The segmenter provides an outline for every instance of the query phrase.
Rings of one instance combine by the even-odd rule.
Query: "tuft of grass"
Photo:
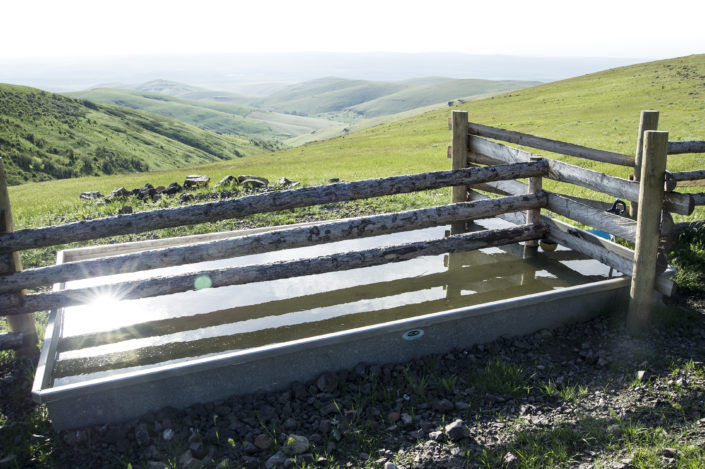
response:
[[[568,402],[576,402],[581,398],[588,394],[588,388],[585,386],[577,384],[557,384],[554,380],[550,379],[548,381],[542,384],[539,388],[540,392],[549,398],[562,400]]]
[[[473,372],[469,379],[471,384],[475,386],[481,393],[489,393],[503,396],[510,395],[516,398],[528,394],[530,387],[525,373],[522,368],[515,364],[509,363],[499,358],[495,358],[487,362],[484,367]]]
[[[674,280],[680,289],[686,292],[705,292],[705,225],[693,226],[689,230],[684,232],[679,235],[674,244],[669,255],[669,260],[676,266],[677,270]]]

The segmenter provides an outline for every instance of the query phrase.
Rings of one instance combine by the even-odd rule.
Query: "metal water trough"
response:
[[[225,351],[113,374],[98,375],[87,380],[55,385],[54,371],[62,341],[63,309],[51,312],[33,390],[35,401],[46,403],[55,428],[64,429],[130,419],[166,406],[181,407],[259,391],[281,390],[293,382],[313,379],[323,372],[351,368],[358,363],[377,364],[408,361],[413,358],[492,341],[501,336],[515,336],[587,319],[625,299],[628,292],[629,277],[620,277],[474,305],[449,309],[342,330],[234,351]],[[231,235],[218,234],[61,251],[56,262],[63,262],[204,240]],[[504,250],[521,258],[521,245],[509,245]]]

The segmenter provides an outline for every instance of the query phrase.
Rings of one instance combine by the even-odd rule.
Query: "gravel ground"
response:
[[[251,395],[197,405],[184,410],[166,408],[131,422],[54,433],[42,409],[29,399],[32,369],[15,360],[5,361],[0,368],[0,388],[3,440],[12,442],[0,451],[0,467],[223,467],[378,467],[382,468],[461,467],[700,467],[705,453],[705,301],[702,295],[692,296],[657,312],[657,326],[643,337],[632,337],[623,330],[623,318],[608,316],[550,331],[544,329],[530,336],[501,339],[491,343],[406,363],[357,367],[334,374],[324,374],[313,382],[296,383],[284,392]],[[22,429],[34,415],[34,430]],[[27,446],[35,449],[25,459]]]

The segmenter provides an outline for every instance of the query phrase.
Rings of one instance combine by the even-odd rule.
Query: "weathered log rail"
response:
[[[205,274],[209,279],[212,287],[236,285],[367,267],[408,260],[420,257],[492,247],[541,238],[547,233],[543,225],[525,225],[514,228],[476,232],[439,239],[325,256],[266,264],[208,270],[192,273],[168,276],[158,276],[145,280],[128,281],[92,287],[61,290],[45,293],[23,295],[17,294],[0,294],[0,308],[7,314],[25,314],[30,312],[83,304],[89,299],[104,295],[111,295],[121,299],[145,298],[193,290],[197,279]]]
[[[539,192],[481,202],[467,202],[396,213],[357,218],[185,245],[124,254],[99,259],[85,260],[4,274],[0,286],[0,311],[9,317],[23,316],[33,312],[84,303],[103,291],[115,293],[121,298],[140,298],[193,290],[195,277],[208,274],[212,286],[232,285],[376,265],[446,252],[470,250],[539,238],[546,234],[541,226],[528,225],[516,229],[478,233],[432,241],[309,259],[215,270],[100,286],[30,294],[23,293],[23,289],[118,273],[133,272],[334,242],[352,238],[394,233],[497,215],[504,212],[537,209],[546,205],[546,194]],[[25,230],[0,234],[0,252],[14,252],[31,248],[64,244],[69,241],[96,239],[116,235],[212,221],[292,208],[448,187],[547,175],[548,162],[538,161],[517,164],[424,173],[328,185],[250,196],[237,199]]]
[[[243,217],[249,215],[331,203],[405,193],[498,180],[537,176],[546,172],[546,163],[537,162],[525,164],[443,171],[334,184],[248,196],[231,200],[198,204],[183,207],[162,209],[83,221],[39,228],[26,229],[0,234],[0,253],[4,253],[126,234],[140,233],[160,229]]]
[[[0,286],[0,293],[4,293],[56,283],[114,274],[140,271],[227,258],[309,246],[355,238],[368,237],[442,225],[474,218],[488,218],[507,211],[519,211],[547,206],[547,197],[545,193],[532,194],[521,194],[514,197],[433,207],[396,213],[341,220],[317,225],[256,234],[240,237],[146,251],[73,262],[26,270],[6,276]]]

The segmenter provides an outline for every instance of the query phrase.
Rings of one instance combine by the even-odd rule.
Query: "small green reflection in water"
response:
[[[204,289],[211,288],[212,284],[212,282],[209,276],[205,275],[201,275],[196,278],[194,282],[194,286],[195,290],[199,290]]]

